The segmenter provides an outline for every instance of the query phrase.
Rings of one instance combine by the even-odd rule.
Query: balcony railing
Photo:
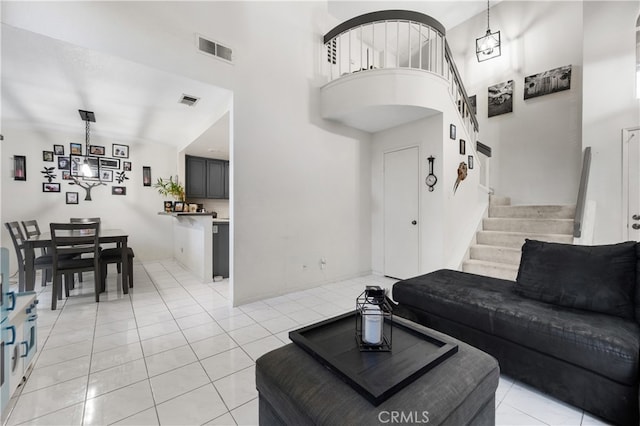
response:
[[[370,13],[353,18],[337,26],[325,35],[324,39],[328,69],[328,78],[332,81],[353,73],[366,72],[378,69],[392,69],[409,68],[434,74],[448,81],[450,94],[471,137],[476,140],[478,130],[478,123],[463,85],[445,38],[445,29],[438,21],[428,16],[417,12],[398,10],[389,10]]]

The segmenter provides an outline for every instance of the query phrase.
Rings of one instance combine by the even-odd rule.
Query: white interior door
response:
[[[624,234],[627,240],[640,241],[640,129],[636,128],[634,129],[627,129],[623,131],[623,152],[624,160],[623,177],[625,190],[623,191],[627,199],[627,207],[624,211],[623,225],[625,228]]]
[[[419,151],[417,146],[396,151],[384,153],[384,274],[399,280],[419,275]]]

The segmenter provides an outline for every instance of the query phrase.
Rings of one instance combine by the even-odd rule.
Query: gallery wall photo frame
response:
[[[147,166],[143,166],[143,186],[147,186],[147,187],[151,186],[151,167]]]
[[[473,169],[474,167],[474,159],[473,155],[469,155],[468,158],[468,169]]]
[[[19,181],[27,181],[26,168],[26,156],[20,155],[16,155],[13,157],[14,169],[14,180]]]
[[[525,77],[524,82],[524,100],[546,95],[570,89],[571,85],[571,80],[572,66],[568,65]]]
[[[456,138],[456,126],[454,124],[450,124],[450,139],[455,140]]]
[[[61,170],[70,170],[71,166],[71,164],[70,157],[62,156],[61,155],[58,159],[57,164],[57,168]]]
[[[459,152],[461,155],[465,155],[466,151],[466,145],[465,140],[461,139],[459,141]]]
[[[66,192],[65,194],[66,200],[66,204],[79,204],[79,199],[78,192]]]
[[[78,143],[70,143],[70,155],[82,155],[82,144]]]
[[[55,192],[59,193],[60,191],[60,183],[58,183],[50,182],[52,183],[44,182],[42,184],[42,192]]]
[[[120,164],[121,160],[120,159],[112,158],[99,158],[99,162],[100,168],[120,169]]]
[[[488,117],[491,117],[513,112],[513,100],[514,80],[508,80],[507,82],[499,83],[492,86],[488,87]]]
[[[93,145],[89,145],[89,154],[92,155],[98,156],[102,156],[106,155],[106,150],[104,146]]]
[[[122,186],[112,186],[112,195],[126,195],[126,187]]]
[[[104,169],[100,171],[100,180],[104,182],[113,182],[113,170],[111,169]]]
[[[57,155],[64,155],[64,147],[63,145],[59,145],[55,144],[57,145],[53,145],[54,154]]]
[[[54,162],[54,152],[52,151],[43,151],[43,161],[46,162]]]
[[[123,161],[123,171],[130,171],[132,170],[132,166],[130,161]]]
[[[112,155],[113,157],[122,158],[129,158],[129,145],[113,144],[112,147]]]

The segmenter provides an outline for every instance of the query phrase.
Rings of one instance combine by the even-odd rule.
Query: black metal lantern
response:
[[[391,351],[392,347],[392,309],[386,297],[384,289],[378,286],[366,286],[364,292],[360,294],[356,300],[356,340],[361,351]]]

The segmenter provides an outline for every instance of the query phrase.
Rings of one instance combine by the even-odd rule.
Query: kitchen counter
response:
[[[229,218],[213,218],[212,221],[214,223],[226,223],[228,224],[230,220]]]
[[[212,216],[213,212],[158,212],[158,215],[164,215],[176,217],[183,216]]]

